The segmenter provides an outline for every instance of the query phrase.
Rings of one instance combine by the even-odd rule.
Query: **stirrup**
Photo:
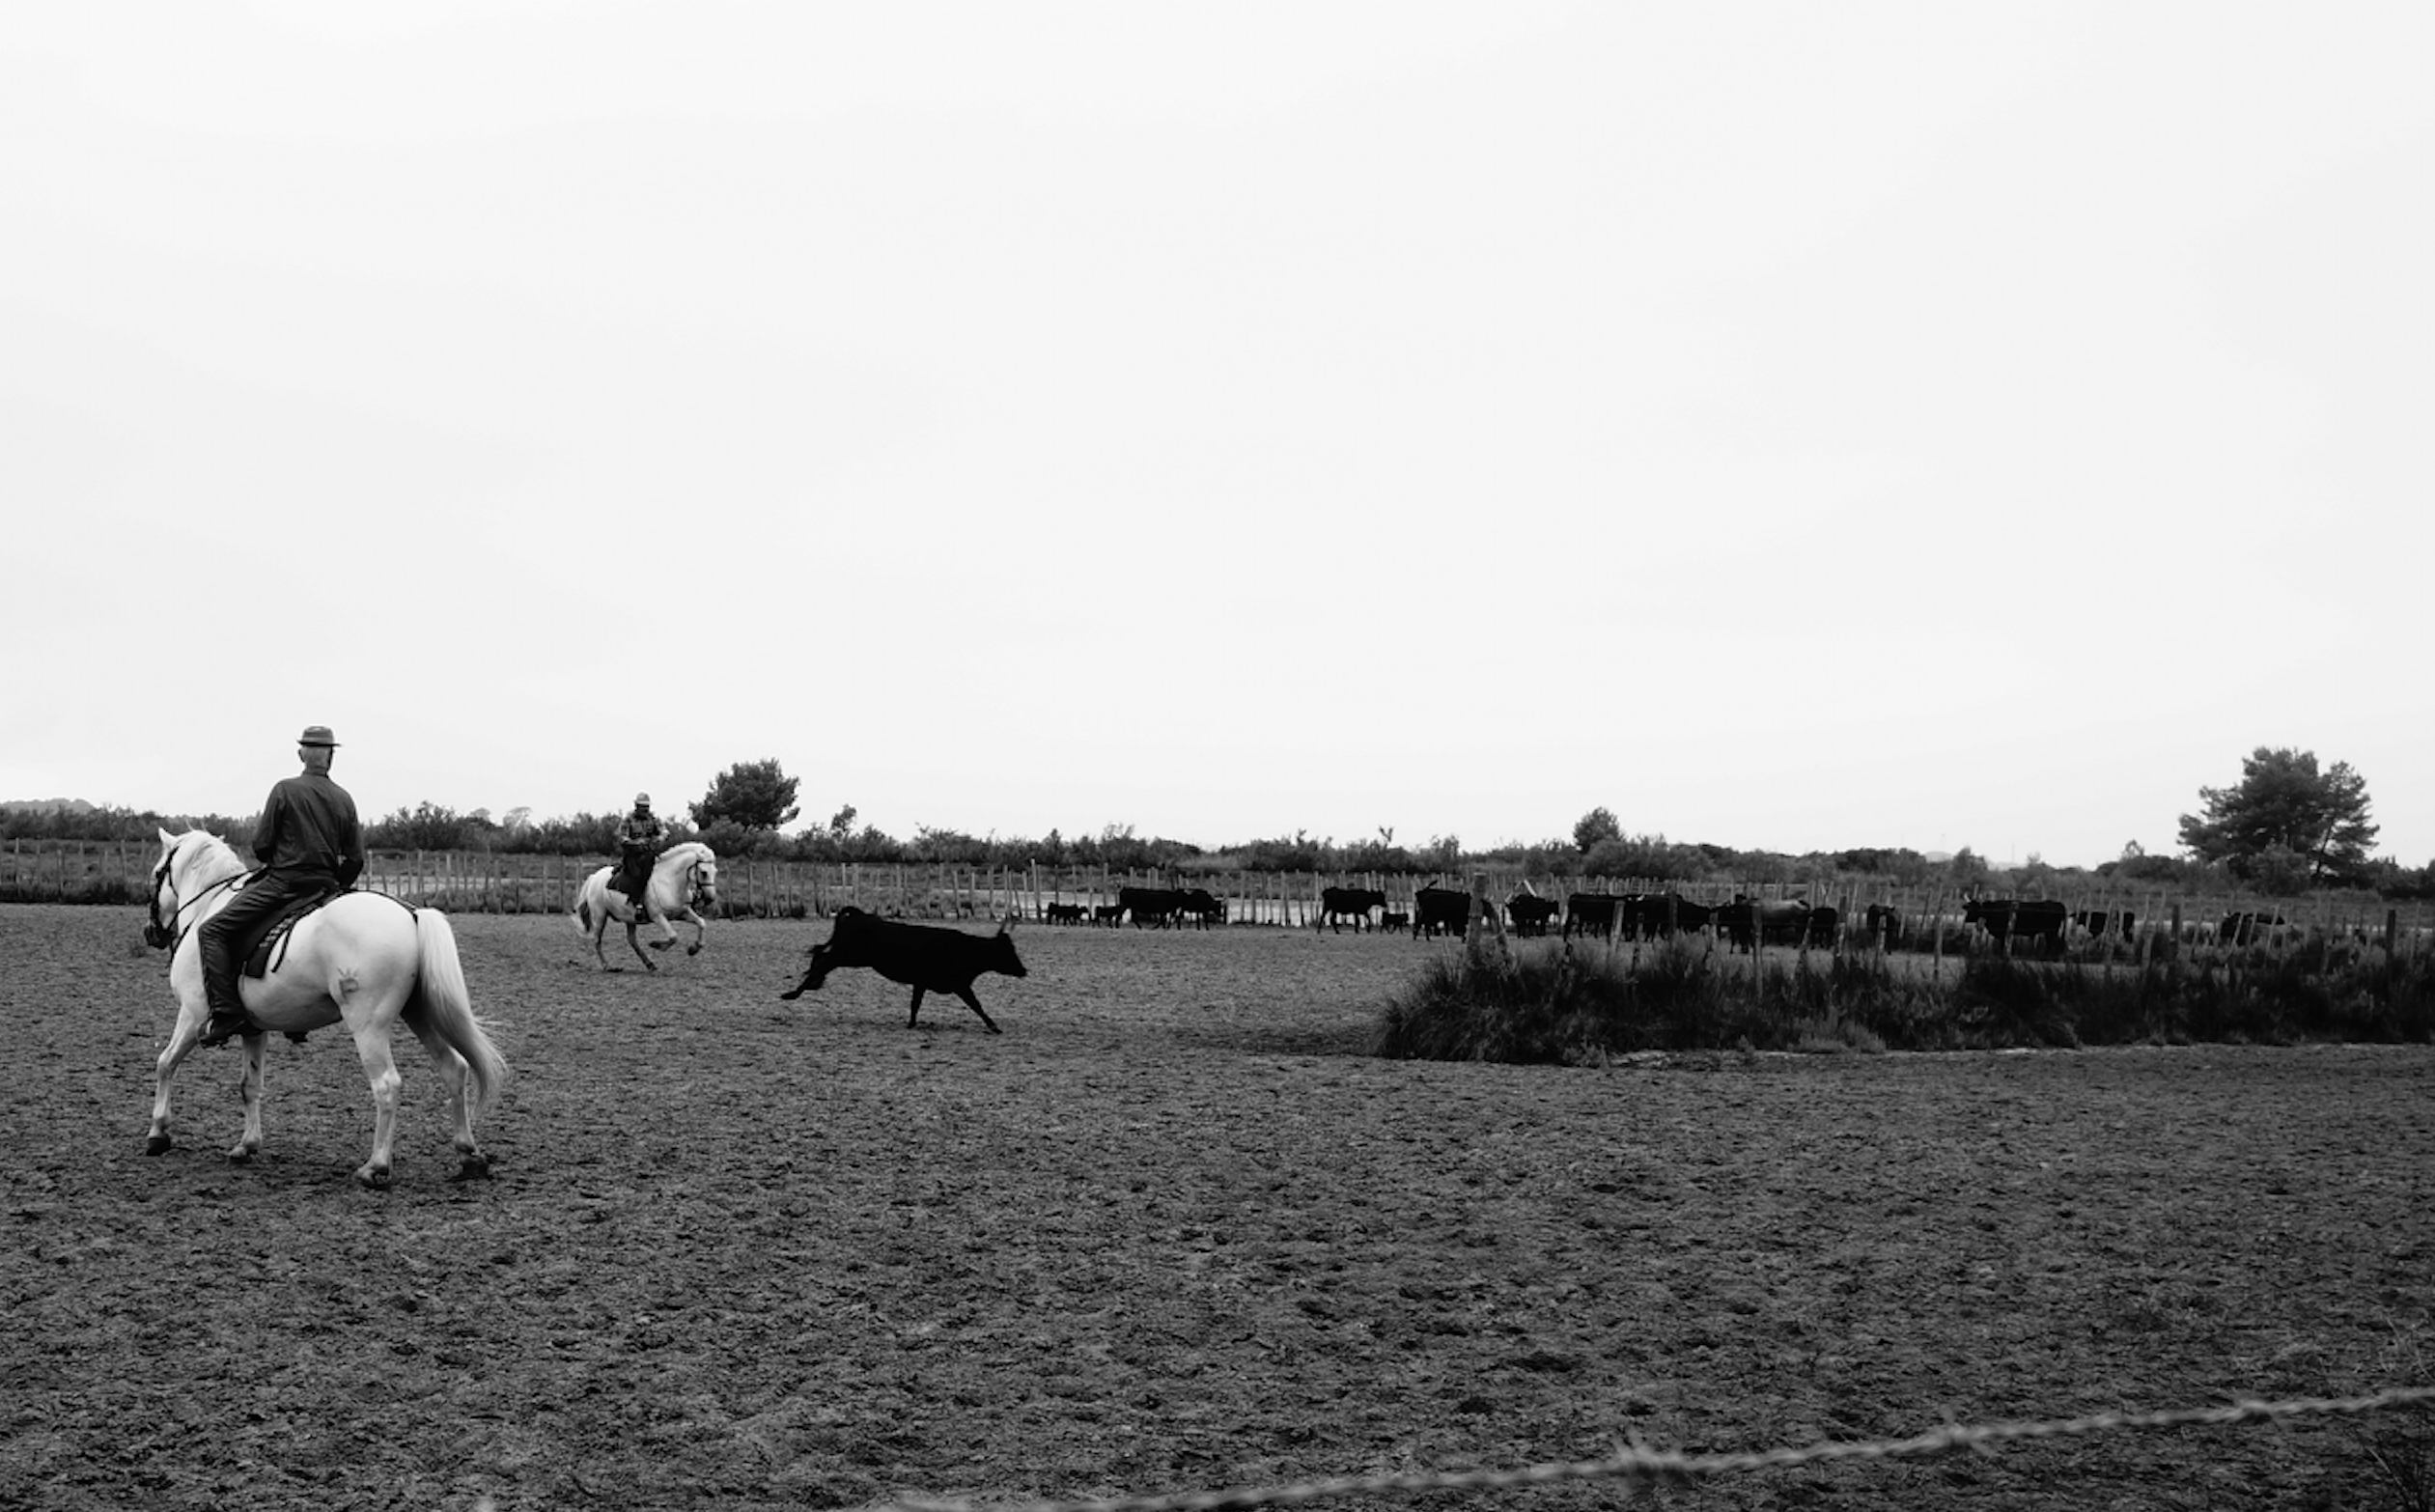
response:
[[[209,1017],[198,1040],[200,1048],[215,1048],[233,1039],[263,1032],[250,1017],[241,1011],[235,1015],[213,1014]]]

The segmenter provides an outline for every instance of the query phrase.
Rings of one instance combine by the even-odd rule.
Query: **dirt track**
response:
[[[271,1046],[265,1156],[233,1166],[235,1051],[198,1053],[182,1078],[175,1152],[142,1156],[153,1055],[167,1021],[164,958],[140,949],[138,910],[0,908],[0,1506],[325,1507],[844,1507],[894,1497],[1056,1498],[1595,1457],[1625,1439],[1718,1451],[1913,1433],[1943,1423],[2193,1405],[2435,1381],[2435,1052],[2424,1048],[1691,1060],[1596,1071],[1378,1062],[1350,1052],[1421,943],[1247,929],[1208,935],[1026,929],[1027,980],[982,979],[997,1038],[948,998],[906,1030],[903,990],[854,971],[793,1005],[774,1000],[826,924],[714,924],[706,954],[605,978],[563,918],[458,917],[468,977],[516,1076],[483,1131],[498,1178],[455,1186],[432,1075],[410,1049],[394,1190],[358,1190],[370,1101],[344,1035]],[[2390,1506],[2367,1448],[2421,1450],[2435,1434],[2421,1412],[2249,1429],[2101,1436],[1922,1463],[1800,1467],[1666,1493],[1675,1506]],[[1496,1504],[1553,1509],[1627,1500],[1615,1482],[1512,1493]]]

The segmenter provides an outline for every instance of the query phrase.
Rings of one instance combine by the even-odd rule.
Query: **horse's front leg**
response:
[[[697,912],[688,914],[694,929],[694,938],[686,952],[688,956],[698,955],[702,950],[706,935],[707,922],[705,917]]]
[[[233,1162],[247,1162],[259,1153],[263,1143],[262,1111],[265,1055],[267,1037],[260,1031],[242,1036],[244,1058],[240,1093],[244,1112],[243,1129],[238,1142],[228,1151],[228,1159]]]
[[[625,926],[627,938],[630,949],[636,958],[641,961],[648,970],[657,971],[657,965],[643,950],[637,939],[636,925],[630,922]]]
[[[677,943],[678,936],[668,910],[663,910],[655,917],[648,918],[647,922],[656,924],[661,933],[650,941],[652,948],[664,951]]]
[[[145,1153],[149,1156],[160,1156],[175,1146],[170,1132],[173,1085],[179,1067],[198,1043],[209,1011],[198,1001],[191,1005],[183,1004],[170,1033],[169,1041],[156,1059],[155,1089]]]

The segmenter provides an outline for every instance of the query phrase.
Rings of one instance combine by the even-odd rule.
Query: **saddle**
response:
[[[319,892],[301,896],[287,908],[269,916],[252,940],[238,940],[235,953],[241,962],[240,976],[263,979],[284,956],[284,947],[294,926],[305,916],[350,890],[334,884]]]

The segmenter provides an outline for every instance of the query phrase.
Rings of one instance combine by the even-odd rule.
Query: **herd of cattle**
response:
[[[1832,948],[1842,921],[1836,909],[1791,900],[1736,899],[1725,905],[1704,905],[1677,895],[1574,893],[1562,904],[1524,891],[1505,900],[1504,916],[1516,935],[1545,935],[1560,925],[1563,936],[1650,938],[1712,929],[1746,951],[1767,942]],[[992,937],[882,917],[852,906],[837,910],[829,938],[813,948],[804,977],[783,999],[818,989],[838,968],[867,968],[911,989],[908,1024],[914,1026],[927,993],[956,994],[992,1034],[1000,1032],[972,991],[978,975],[993,973],[1021,977],[1028,974],[1014,947],[1009,917]],[[1466,931],[1473,901],[1467,891],[1431,885],[1417,889],[1409,911],[1392,910],[1381,889],[1324,888],[1320,925],[1340,934],[1347,919],[1357,932],[1409,927],[1414,938]],[[2130,912],[2069,911],[2057,901],[1972,900],[1966,901],[1963,923],[1984,927],[1998,942],[2024,941],[2043,951],[2060,947],[2068,925],[2101,936],[2113,929],[2127,938],[2135,922]],[[1050,923],[1166,928],[1225,922],[1224,904],[1206,890],[1128,887],[1121,888],[1115,905],[1048,904]],[[2239,911],[2226,916],[2217,934],[2225,942],[2247,943],[2284,922],[2280,916]],[[1890,906],[1869,905],[1863,918],[1874,944],[1895,944],[1904,921]]]
[[[1098,906],[1050,902],[1044,910],[1047,921],[1052,924],[1091,924],[1097,926],[1119,926],[1129,921],[1140,927],[1167,928],[1190,924],[1202,928],[1227,921],[1224,903],[1204,888],[1176,889],[1126,886],[1119,889],[1117,904]]]
[[[1504,918],[1514,935],[1651,939],[1710,931],[1745,951],[1767,943],[1832,949],[1847,926],[1839,909],[1794,900],[1738,897],[1725,904],[1701,903],[1675,893],[1573,893],[1561,901],[1525,891],[1504,900]],[[2055,900],[1966,899],[1960,922],[1981,928],[2000,947],[2054,953],[2074,935],[2130,939],[2137,917],[2128,910],[2075,910]],[[1415,890],[1407,909],[1394,908],[1387,892],[1376,888],[1324,887],[1315,926],[1332,931],[1408,931],[1414,938],[1465,932],[1472,902],[1466,890],[1432,885]],[[1226,904],[1206,889],[1125,886],[1113,904],[1050,903],[1044,912],[1050,924],[1162,928],[1224,924]],[[1870,904],[1851,922],[1862,943],[1894,946],[1923,922],[1888,904]],[[2216,937],[2226,943],[2250,944],[2285,921],[2280,915],[2234,911],[2223,918]]]

